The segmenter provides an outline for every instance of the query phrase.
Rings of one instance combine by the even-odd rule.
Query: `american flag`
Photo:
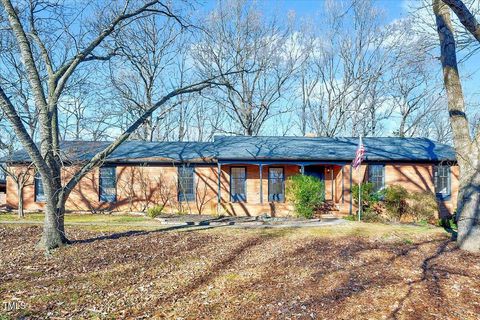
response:
[[[362,137],[360,137],[358,147],[356,153],[355,158],[352,163],[353,168],[356,169],[360,166],[363,159],[365,153],[365,149],[362,141]]]

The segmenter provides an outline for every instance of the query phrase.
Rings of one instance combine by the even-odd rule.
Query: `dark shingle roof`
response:
[[[235,160],[254,161],[258,160],[307,161],[350,161],[354,158],[359,138],[318,138],[296,137],[258,137],[236,136],[216,136],[213,142],[160,142],[126,141],[107,158],[106,162],[208,162],[217,160]],[[455,153],[452,147],[423,138],[369,137],[363,139],[365,147],[367,161],[419,161],[424,162],[455,161]],[[89,159],[110,144],[108,142],[74,141],[66,141],[61,144],[63,160],[79,161]],[[29,157],[25,151],[18,151],[10,158],[5,160],[9,162],[29,162]]]
[[[206,162],[211,161],[215,154],[213,148],[212,143],[204,142],[156,142],[134,141],[127,141],[122,144],[109,156],[105,162],[181,162],[185,161],[196,162]],[[112,142],[74,141],[65,141],[61,143],[62,157],[65,161],[79,161],[91,159],[96,154],[108,146]],[[10,162],[19,162],[30,161],[26,151],[22,150],[13,154],[13,156],[6,160]]]
[[[338,161],[350,161],[354,159],[358,143],[358,138],[320,138],[298,137],[257,137],[235,136],[220,136],[215,138],[215,145],[218,159],[261,160],[315,160]],[[434,161],[455,160],[455,153],[453,148],[447,145],[437,143],[431,140],[424,138],[369,137],[363,139],[365,150],[366,160],[375,161]]]

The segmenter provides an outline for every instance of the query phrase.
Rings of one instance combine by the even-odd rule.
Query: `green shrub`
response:
[[[434,224],[439,210],[437,199],[434,193],[430,192],[411,192],[408,197],[409,217],[413,222],[425,221],[431,224]]]
[[[287,195],[291,200],[295,207],[296,214],[301,217],[312,218],[316,210],[324,201],[324,191],[325,189],[324,182],[315,177],[304,175],[296,175],[289,178],[287,185]]]
[[[435,195],[430,192],[409,192],[403,187],[396,185],[392,185],[385,189],[385,201],[386,213],[389,221],[397,221],[419,223],[435,223],[435,218],[438,211],[438,204]]]
[[[407,202],[409,195],[408,191],[404,187],[396,185],[393,185],[386,188],[384,194],[384,201],[387,215],[389,216],[390,220],[396,221],[400,221],[403,216],[409,212]]]
[[[374,207],[378,203],[384,198],[384,190],[378,192],[374,191],[374,185],[369,182],[363,183],[361,185],[362,192],[361,197],[363,207]],[[358,205],[359,195],[359,185],[352,185],[352,196],[355,204]]]
[[[379,222],[383,221],[381,214],[382,213],[381,200],[383,197],[383,192],[375,192],[373,189],[374,187],[372,183],[366,182],[368,183],[362,183],[361,186],[362,215],[361,220],[367,222]],[[352,196],[355,204],[358,206],[359,194],[359,185],[352,185]]]
[[[156,205],[147,209],[147,216],[152,217],[150,218],[155,218],[160,215],[161,215],[164,209],[164,206],[162,205]]]
[[[364,183],[362,186],[362,220],[368,222],[394,221],[411,222],[417,223],[422,222],[435,223],[435,218],[438,211],[438,204],[435,195],[430,192],[408,192],[404,187],[396,185],[392,185],[379,192],[374,192],[372,183]],[[358,202],[359,188],[357,184],[352,187],[352,196],[356,205],[358,206]]]
[[[361,186],[361,195],[362,205],[364,206],[368,206],[375,203],[379,201],[379,197],[378,196],[374,194],[373,188],[373,184],[371,183],[362,183]],[[358,205],[359,195],[359,185],[358,184],[352,186],[352,196],[355,204]]]
[[[456,209],[454,213],[451,217],[447,218],[443,218],[438,220],[438,226],[442,227],[456,231],[458,230],[458,227],[456,221]]]

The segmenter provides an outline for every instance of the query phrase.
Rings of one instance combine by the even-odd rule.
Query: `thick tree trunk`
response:
[[[18,217],[20,218],[24,218],[25,216],[24,211],[23,192],[23,185],[21,185],[17,183],[18,205]]]
[[[45,209],[45,216],[43,232],[42,237],[38,246],[48,250],[60,247],[67,243],[64,233],[63,223],[60,221],[63,220],[63,216],[59,220],[61,212],[57,211],[55,207],[48,203]]]
[[[56,170],[52,168],[52,171],[59,171],[54,174],[54,179],[48,183],[43,179],[43,184],[46,198],[45,215],[43,234],[40,242],[39,247],[49,250],[59,247],[69,243],[65,233],[64,223],[65,203],[65,196],[62,190],[60,170]]]
[[[468,178],[464,178],[465,181],[461,181],[458,201],[457,206],[457,213],[458,235],[457,239],[459,247],[465,250],[475,252],[480,252],[480,176],[479,172],[480,168],[477,168]]]
[[[457,64],[456,51],[456,45],[454,36],[453,27],[450,16],[450,8],[441,0],[433,0],[433,8],[436,18],[437,29],[440,41],[441,57],[444,79],[444,83],[447,93],[449,116],[452,129],[457,160],[460,170],[460,183],[459,196],[457,204],[458,238],[458,243],[461,249],[476,252],[480,251],[480,226],[479,222],[480,204],[479,150],[475,141],[472,142],[468,120],[465,111],[464,97]]]

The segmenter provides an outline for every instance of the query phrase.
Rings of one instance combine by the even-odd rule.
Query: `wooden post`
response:
[[[259,164],[259,171],[260,189],[259,188],[260,195],[260,203],[263,204],[263,164]]]
[[[331,169],[331,191],[332,201],[335,202],[334,189],[334,166],[331,166],[330,171]]]
[[[349,168],[350,174],[350,185],[349,189],[350,197],[350,203],[349,214],[352,215],[353,207],[352,190],[353,179],[352,178],[352,169],[353,167],[351,163],[350,166],[350,170]]]

